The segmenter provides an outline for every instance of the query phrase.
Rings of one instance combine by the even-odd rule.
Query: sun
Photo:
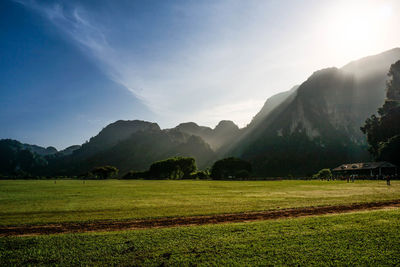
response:
[[[324,15],[323,24],[321,29],[323,38],[322,42],[329,47],[331,51],[336,51],[340,57],[347,58],[353,58],[356,56],[369,53],[372,47],[376,47],[377,43],[384,42],[386,33],[388,29],[389,21],[392,15],[392,7],[390,3],[385,1],[362,1],[350,2],[331,7]]]

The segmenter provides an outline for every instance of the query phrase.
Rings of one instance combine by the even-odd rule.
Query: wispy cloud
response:
[[[295,4],[288,2],[276,5],[276,1],[237,1],[183,2],[169,6],[169,10],[165,11],[167,19],[152,9],[145,12],[150,13],[149,18],[135,18],[135,13],[112,14],[112,9],[102,13],[82,5],[86,2],[70,1],[66,2],[56,1],[50,3],[36,0],[14,0],[42,15],[66,37],[80,48],[84,54],[90,56],[110,78],[130,91],[153,111],[163,117],[169,126],[180,121],[195,120],[200,123],[215,124],[221,119],[232,119],[243,126],[250,121],[267,97],[277,92],[290,89],[294,84],[298,84],[316,69],[336,64],[340,65],[359,56],[339,57],[335,50],[338,46],[337,40],[320,40],[321,36],[330,36],[326,26],[335,21],[335,14],[330,14],[331,7],[325,8],[329,14],[321,12],[320,1],[310,1],[305,4]],[[370,46],[363,50],[357,46],[357,53],[371,53],[386,49]],[[107,15],[114,16],[115,23],[105,22]],[[324,17],[331,16],[332,20],[327,22],[321,19],[318,14]],[[340,1],[344,8],[348,5],[346,1]],[[379,39],[379,33],[370,38]]]
[[[110,52],[112,50],[107,41],[105,36],[101,30],[95,26],[86,18],[85,10],[76,6],[67,8],[62,4],[57,2],[50,4],[46,4],[32,0],[28,1],[18,0],[14,0],[14,1],[34,10],[44,16],[70,38],[82,46],[87,48],[97,56],[101,56],[102,54]]]
[[[241,50],[245,49],[245,53],[249,52],[242,43],[234,44],[241,36],[235,36],[233,29],[229,29],[222,33],[208,33],[200,32],[187,34],[184,44],[179,44],[171,49],[160,52],[168,55],[148,62],[137,62],[128,49],[124,48],[117,48],[111,45],[107,32],[114,30],[105,28],[100,21],[96,20],[94,15],[83,7],[76,4],[66,5],[60,2],[48,4],[33,0],[27,1],[15,0],[19,3],[39,13],[54,25],[69,40],[73,42],[88,55],[92,57],[109,77],[133,93],[153,111],[163,117],[172,117],[176,120],[192,120],[196,117],[199,122],[216,124],[218,119],[237,119],[242,124],[249,120],[250,110],[253,114],[261,105],[264,99],[257,100],[257,95],[252,97],[249,95],[244,101],[238,92],[242,90],[249,90],[252,85],[249,81],[262,74],[254,70],[254,55],[249,55],[252,59],[248,61],[248,54],[241,55]],[[194,9],[175,6],[180,13],[185,12],[189,15],[194,15]],[[252,103],[257,106],[246,110],[242,110],[243,103]],[[235,116],[236,110],[228,107],[237,107],[241,114],[240,119]],[[222,39],[218,38],[212,34],[223,34]],[[215,9],[223,7],[214,4]],[[230,66],[235,66],[234,72]]]
[[[88,14],[84,8],[77,6],[66,6],[58,2],[50,3],[38,2],[34,0],[13,0],[37,12],[43,16],[55,26],[59,29],[62,34],[67,40],[72,41],[82,49],[84,53],[92,57],[102,63],[101,67],[106,71],[108,75],[118,82],[119,71],[116,62],[117,55],[114,50],[109,44],[105,35],[101,29],[90,21],[88,17]]]

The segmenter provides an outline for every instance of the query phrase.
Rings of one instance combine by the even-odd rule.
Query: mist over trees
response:
[[[366,134],[369,147],[369,151],[374,157],[377,160],[387,161],[400,166],[400,61],[397,61],[395,64],[391,65],[388,75],[390,79],[387,84],[387,90],[385,103],[383,105],[378,111],[378,116],[374,115],[367,119],[364,126],[360,129]]]

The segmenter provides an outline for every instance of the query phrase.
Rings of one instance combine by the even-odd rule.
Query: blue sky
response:
[[[130,1],[108,0],[64,1],[6,0],[0,3],[0,138],[14,138],[24,142],[60,148],[84,142],[109,123],[119,119],[139,119],[158,122],[163,128],[176,126],[179,122],[191,121],[214,127],[221,119],[231,119],[243,127],[248,123],[269,96],[288,89],[304,80],[315,70],[326,67],[343,65],[352,60],[400,46],[400,36],[398,32],[400,5],[397,1],[326,1],[287,1],[283,0],[263,1],[187,1]]]

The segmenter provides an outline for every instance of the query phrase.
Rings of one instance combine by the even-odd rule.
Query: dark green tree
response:
[[[331,170],[326,168],[327,169],[321,169],[318,173],[313,175],[313,178],[316,179],[330,179],[332,177],[332,173]]]
[[[251,175],[252,167],[250,163],[244,160],[237,158],[231,157],[220,160],[216,161],[213,165],[211,169],[211,177],[214,179],[226,179],[247,178]]]
[[[369,152],[374,156],[376,160],[384,160],[400,166],[400,147],[399,143],[400,135],[400,61],[398,61],[394,64],[392,64],[388,75],[390,78],[387,84],[387,98],[383,106],[378,111],[378,116],[374,115],[367,119],[364,126],[360,128],[366,136],[369,144]]]
[[[198,179],[203,180],[210,179],[210,176],[208,171],[206,170],[202,170],[204,171],[197,171],[192,173],[190,177],[192,179]]]
[[[111,178],[117,175],[119,171],[116,167],[106,165],[108,166],[103,166],[94,168],[91,172],[92,174],[98,178],[103,179]]]
[[[400,166],[399,158],[400,156],[400,135],[394,135],[396,136],[390,138],[385,142],[381,143],[378,153],[379,155],[379,159],[385,161],[391,162],[399,166]]]
[[[149,179],[177,179],[190,178],[192,173],[197,170],[196,164],[194,158],[186,157],[175,157],[153,163],[150,167],[148,174]]]

